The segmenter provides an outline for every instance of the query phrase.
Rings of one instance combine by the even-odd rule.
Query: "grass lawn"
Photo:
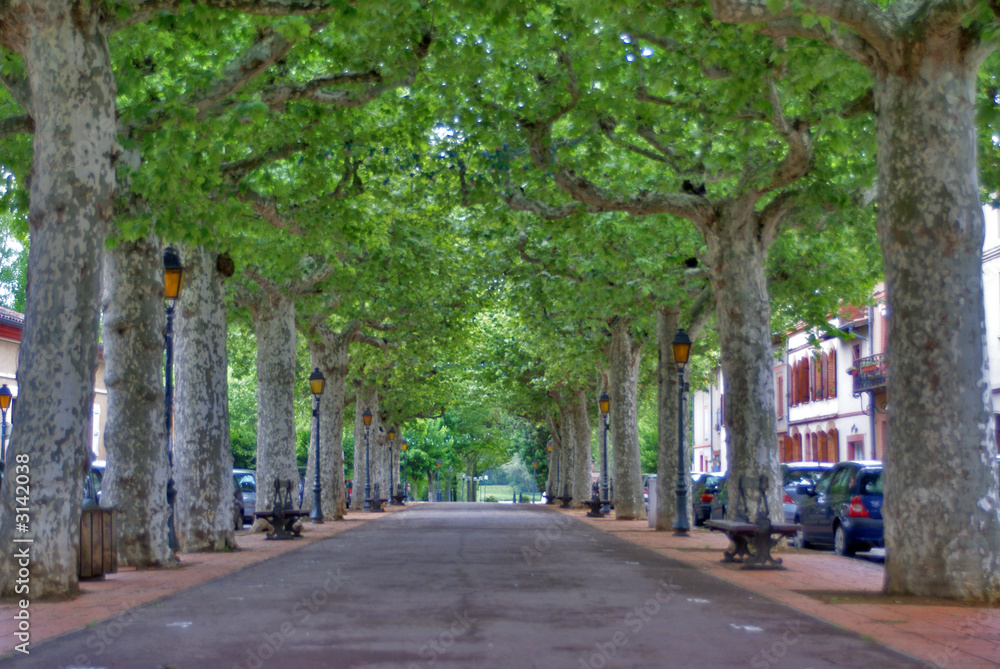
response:
[[[514,488],[509,485],[487,485],[480,485],[477,494],[480,501],[484,500],[489,497],[494,497],[498,501],[512,501],[514,492]],[[526,499],[530,501],[531,497],[531,491],[518,489],[518,494],[523,493]],[[538,501],[540,497],[538,491],[535,494],[535,500]]]

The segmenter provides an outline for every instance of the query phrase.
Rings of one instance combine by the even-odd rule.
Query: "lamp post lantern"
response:
[[[599,406],[602,416],[603,429],[602,446],[601,479],[601,499],[603,503],[601,506],[601,513],[610,513],[610,501],[608,483],[608,452],[607,445],[610,404],[610,399],[607,393],[603,392],[599,399]]]
[[[321,507],[320,447],[320,416],[319,411],[320,399],[325,383],[325,377],[317,366],[309,377],[310,389],[314,397],[313,408],[313,414],[315,435],[315,465],[313,495],[313,507],[310,513],[310,518],[313,523],[323,523],[324,519]]]
[[[673,351],[678,373],[678,455],[676,494],[677,498],[675,519],[673,529],[675,534],[685,534],[690,530],[687,511],[687,478],[684,459],[684,436],[683,423],[684,411],[683,407],[685,387],[684,378],[684,369],[688,361],[692,345],[690,338],[684,330],[678,330],[672,343]]]
[[[364,491],[365,499],[362,507],[367,510],[371,510],[370,471],[369,448],[369,431],[372,418],[371,410],[366,408],[362,416],[365,427],[365,484]]]
[[[168,247],[163,252],[164,272],[164,297],[166,301],[165,350],[165,376],[164,374],[166,444],[168,457],[169,475],[167,484],[168,520],[168,544],[171,550],[176,551],[179,547],[174,526],[174,513],[176,494],[175,484],[172,473],[172,415],[173,393],[173,327],[174,305],[182,290],[184,268],[175,249]]]
[[[12,399],[12,393],[5,383],[0,388],[0,461],[5,461],[6,457],[6,413],[10,406]]]

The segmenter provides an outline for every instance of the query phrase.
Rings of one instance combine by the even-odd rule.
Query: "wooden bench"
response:
[[[266,520],[272,525],[272,531],[266,534],[267,539],[286,540],[301,536],[301,526],[297,523],[301,517],[308,515],[307,511],[294,508],[292,502],[292,481],[288,479],[283,479],[276,477],[274,484],[274,501],[271,511],[255,512],[255,517]]]
[[[742,520],[705,520],[705,526],[722,531],[731,540],[731,546],[724,551],[723,562],[743,562],[743,569],[777,568],[783,569],[780,558],[773,558],[770,551],[782,538],[796,534],[801,526],[793,524],[771,524],[767,516],[760,518],[754,523]]]
[[[743,562],[743,569],[761,569],[765,568],[784,569],[781,565],[781,559],[771,557],[771,550],[782,538],[796,534],[802,526],[795,524],[771,524],[766,492],[768,485],[767,478],[763,475],[759,477],[758,489],[763,505],[762,510],[759,505],[755,523],[750,521],[741,477],[738,483],[739,498],[735,513],[743,518],[732,520],[722,520],[710,519],[705,521],[705,525],[712,529],[724,532],[731,542],[729,547],[725,550],[722,562]]]

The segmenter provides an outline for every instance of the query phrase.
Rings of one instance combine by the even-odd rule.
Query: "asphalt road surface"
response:
[[[13,667],[67,667],[211,669],[277,669],[363,667],[402,669],[480,668],[557,669],[732,667],[818,669],[826,667],[922,667],[926,665],[864,639],[539,506],[452,503],[418,506],[130,611],[108,621],[31,647],[31,654],[8,662]]]

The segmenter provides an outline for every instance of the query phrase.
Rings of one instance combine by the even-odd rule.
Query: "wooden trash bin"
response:
[[[91,507],[82,509],[80,524],[80,542],[78,550],[78,574],[81,579],[102,577],[106,574],[117,572],[117,548],[114,524],[114,510],[110,508]]]

